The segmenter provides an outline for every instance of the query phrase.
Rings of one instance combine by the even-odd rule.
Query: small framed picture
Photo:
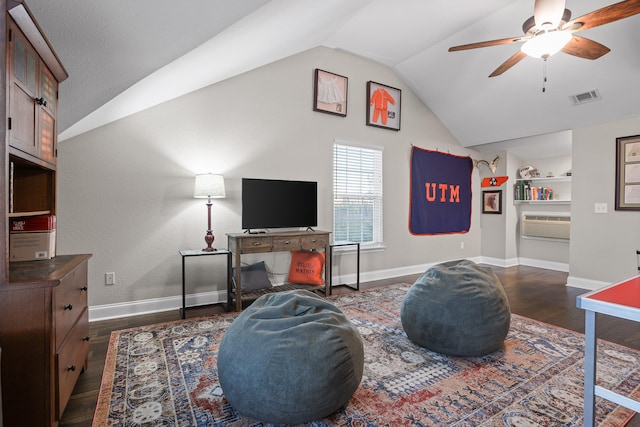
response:
[[[483,191],[483,195],[482,214],[502,214],[502,190],[490,190],[488,191]]]
[[[319,69],[315,69],[314,78],[314,101],[313,110],[345,117],[347,113],[348,78],[343,76]]]
[[[397,131],[400,131],[401,107],[401,90],[375,82],[369,81],[367,84],[367,114],[366,125],[384,128]]]
[[[616,183],[615,210],[629,210],[640,211],[640,135],[635,136],[616,138]]]

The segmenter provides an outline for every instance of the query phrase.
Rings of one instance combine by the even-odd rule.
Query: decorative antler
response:
[[[491,172],[495,174],[497,169],[497,166],[500,160],[500,156],[496,156],[490,163],[488,161],[484,160],[474,160],[475,166],[479,168],[479,165],[482,164],[486,165],[491,171]]]

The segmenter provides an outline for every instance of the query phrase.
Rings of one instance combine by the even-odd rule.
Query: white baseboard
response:
[[[482,256],[475,262],[480,263],[492,265],[505,268],[519,265],[518,258],[504,259],[495,258],[491,257],[486,257]]]
[[[89,306],[89,318],[90,322],[180,309],[182,305],[181,295],[168,297],[93,306]],[[367,282],[423,273],[429,268],[446,261],[436,262],[360,273],[360,282]],[[503,267],[515,266],[519,264],[560,271],[568,271],[568,265],[564,264],[523,258],[515,259],[502,259],[487,257],[466,258],[477,263],[483,263]],[[193,306],[226,303],[226,290],[215,291],[186,295],[186,307]],[[570,277],[567,285],[589,289],[597,289],[608,284],[589,280]],[[340,284],[356,284],[356,273],[332,277],[334,286]]]
[[[88,307],[89,321],[91,322],[131,316],[161,312],[165,311],[178,310],[182,307],[182,297],[180,295],[168,297],[134,301],[122,303],[108,304]],[[214,304],[226,302],[226,291],[213,291],[194,294],[190,294],[186,296],[186,303],[187,307],[192,306]]]
[[[612,284],[609,282],[598,281],[594,280],[581,278],[573,276],[569,276],[567,280],[567,286],[569,286],[589,290],[596,290]]]
[[[526,258],[519,258],[518,261],[520,265],[530,266],[540,268],[552,270],[565,272],[569,272],[569,264],[549,261]]]
[[[93,306],[89,306],[89,321],[91,322],[111,319],[180,309],[182,305],[181,295],[168,297]],[[360,272],[360,282],[366,282],[422,273],[431,267],[444,261],[439,262],[366,272]],[[222,303],[226,303],[226,291],[220,290],[217,291],[186,295],[186,307],[193,306]],[[334,286],[340,284],[356,284],[356,273],[333,277]],[[475,262],[481,262],[477,259],[470,258]]]
[[[180,309],[182,305],[181,295],[163,298],[159,298],[93,306],[89,306],[89,321],[91,322],[132,316]],[[402,267],[398,268],[361,273],[360,282],[379,280],[408,275],[421,273],[436,263],[414,266]],[[217,291],[186,295],[186,307],[222,303],[226,303],[226,291],[220,290]],[[356,273],[334,277],[332,282],[335,286],[339,284],[356,284]]]

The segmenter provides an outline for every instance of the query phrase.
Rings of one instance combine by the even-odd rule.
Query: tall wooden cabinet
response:
[[[10,263],[9,222],[10,217],[43,214],[56,214],[56,180],[58,84],[67,78],[67,73],[24,1],[0,0],[0,22],[3,33],[0,42],[1,59],[0,78],[6,83],[0,86],[0,118],[4,124],[0,126],[2,170],[0,174],[0,327],[2,406],[4,426],[57,426],[78,377],[86,367],[89,348],[87,298],[88,254],[58,256],[53,259]]]

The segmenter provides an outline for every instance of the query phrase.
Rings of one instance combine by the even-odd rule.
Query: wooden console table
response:
[[[228,310],[241,311],[243,301],[254,299],[265,293],[274,292],[296,288],[319,290],[323,289],[325,297],[330,294],[329,284],[330,272],[329,274],[330,232],[317,230],[315,231],[301,231],[273,232],[258,234],[238,233],[228,234],[228,249],[235,258],[235,274],[233,274],[235,283],[235,291],[232,287],[231,282],[228,286]],[[262,253],[288,251],[299,251],[297,250],[310,251],[323,250],[325,254],[324,276],[323,281],[325,286],[288,284],[254,292],[242,292],[241,275],[241,255],[251,253]]]

